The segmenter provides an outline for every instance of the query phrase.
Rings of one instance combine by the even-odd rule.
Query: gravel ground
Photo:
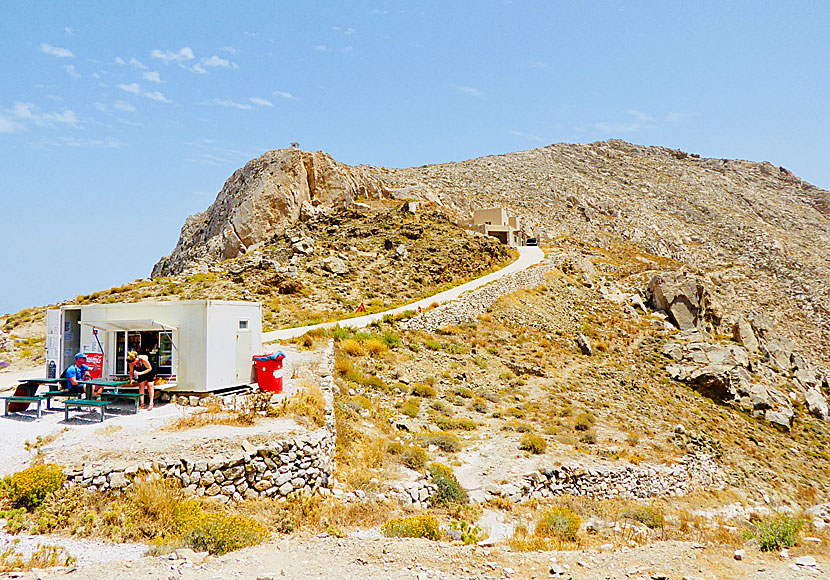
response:
[[[123,563],[141,558],[147,552],[148,546],[144,544],[118,544],[82,539],[78,539],[47,535],[41,536],[25,534],[11,535],[0,531],[0,553],[10,548],[28,557],[42,545],[63,546],[68,553],[76,558],[76,565],[81,567],[96,564],[104,564],[114,562]]]
[[[650,580],[656,578],[699,580],[803,580],[828,577],[830,557],[817,556],[817,567],[796,566],[793,558],[784,559],[777,555],[749,551],[743,561],[736,561],[728,547],[708,547],[687,542],[662,542],[641,547],[604,551],[597,549],[573,551],[517,553],[501,547],[458,546],[418,539],[397,540],[382,538],[289,537],[281,540],[218,557],[179,559],[148,557],[135,561],[93,565],[19,575],[25,579],[46,578],[89,579],[116,578],[120,580],[160,579],[294,579],[321,578],[367,580],[436,580],[572,578],[576,580]]]

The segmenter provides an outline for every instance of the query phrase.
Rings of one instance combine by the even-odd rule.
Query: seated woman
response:
[[[141,397],[140,400],[140,408],[144,409],[143,396],[146,388],[147,389],[149,398],[147,408],[148,410],[152,410],[154,406],[154,382],[156,375],[156,371],[151,364],[147,355],[143,354],[140,355],[134,351],[130,351],[127,356],[127,360],[129,367],[130,378],[137,383]]]

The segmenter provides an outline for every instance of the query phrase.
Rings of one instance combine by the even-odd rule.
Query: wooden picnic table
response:
[[[27,379],[20,379],[15,395],[19,393],[23,396],[35,396],[38,388],[42,385],[48,385],[59,384],[67,379],[60,378],[31,378]],[[24,391],[26,395],[22,395]]]
[[[92,391],[94,386],[101,386],[106,388],[108,387],[113,389],[116,394],[119,388],[130,383],[129,381],[125,381],[98,379],[91,379],[89,380],[81,381],[81,384],[85,385],[85,391],[86,399],[92,399]]]

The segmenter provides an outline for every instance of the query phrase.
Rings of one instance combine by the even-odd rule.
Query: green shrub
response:
[[[758,543],[760,549],[764,551],[774,551],[795,546],[797,542],[797,536],[803,525],[803,521],[796,519],[784,514],[779,514],[775,516],[765,517],[754,523],[752,528],[747,535],[755,539]]]
[[[529,433],[525,433],[520,440],[519,449],[535,454],[540,454],[545,452],[547,448],[547,443],[545,439],[537,435]]]
[[[402,464],[411,469],[418,470],[422,469],[425,465],[427,460],[427,454],[425,450],[418,446],[412,446],[404,449],[400,455],[400,460]]]
[[[527,414],[524,410],[518,407],[513,407],[506,410],[504,414],[517,418],[522,418]]]
[[[422,442],[426,445],[434,445],[445,452],[453,453],[461,450],[461,441],[457,436],[451,433],[443,432],[438,432],[436,433],[432,433],[422,436]]]
[[[193,549],[197,551],[207,551],[212,554],[225,554],[232,551],[261,543],[269,537],[268,530],[257,521],[247,517],[231,515],[215,512],[203,512],[181,535],[184,542]]]
[[[470,409],[482,414],[486,414],[488,410],[488,406],[484,400],[479,398],[472,402],[470,406]]]
[[[622,514],[623,517],[637,521],[644,524],[651,529],[663,528],[665,523],[663,514],[661,510],[650,506],[646,507],[642,506],[634,506],[625,509]]]
[[[581,518],[567,507],[561,506],[556,506],[543,513],[536,525],[535,534],[540,537],[551,538],[572,542],[576,540],[576,536],[581,523]]]
[[[586,413],[580,413],[576,418],[574,424],[574,429],[581,431],[588,431],[592,427],[594,420],[592,416]]]
[[[442,536],[439,521],[434,516],[426,515],[395,518],[391,519],[384,524],[381,529],[383,534],[388,537],[401,537],[424,538],[435,540],[440,540]]]
[[[455,428],[455,424],[452,418],[446,416],[438,413],[433,413],[431,419],[434,424],[439,428],[445,431],[452,430]]]
[[[49,464],[44,465],[38,465],[18,472],[6,478],[4,484],[4,493],[15,507],[21,507],[31,510],[39,506],[44,500],[48,494],[56,491],[62,487],[66,479],[61,466]]]
[[[415,418],[419,414],[421,404],[419,399],[415,398],[410,398],[401,406],[401,413],[411,418]]]
[[[464,417],[462,417],[454,420],[454,424],[455,428],[466,431],[471,431],[476,429],[478,425],[474,420]]]
[[[412,394],[416,396],[423,397],[432,397],[436,396],[437,392],[435,388],[430,385],[426,384],[417,383],[412,386]]]
[[[597,442],[596,435],[592,432],[585,432],[580,436],[579,441],[586,444],[592,445]]]
[[[450,529],[447,534],[454,540],[459,540],[466,545],[477,544],[484,536],[480,527],[464,520],[452,520],[450,523]]]
[[[451,411],[447,405],[442,401],[437,399],[430,402],[430,408],[444,415],[449,416],[451,413]]]
[[[459,396],[465,398],[472,398],[474,394],[473,390],[468,387],[459,387],[455,389],[455,393]]]
[[[444,505],[452,503],[465,504],[469,502],[469,498],[467,492],[458,482],[453,472],[449,467],[439,463],[432,463],[428,468],[429,473],[432,480],[437,486],[437,492],[432,498],[432,503]]]

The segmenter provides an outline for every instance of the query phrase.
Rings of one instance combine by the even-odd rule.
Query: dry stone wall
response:
[[[122,493],[138,480],[166,478],[178,481],[188,495],[211,498],[225,503],[260,497],[280,498],[296,493],[310,495],[315,493],[328,494],[333,482],[336,432],[333,398],[335,386],[333,378],[334,360],[333,342],[330,342],[325,352],[319,383],[324,396],[326,407],[325,425],[318,429],[289,439],[272,441],[255,445],[246,440],[241,441],[241,450],[208,458],[198,455],[197,449],[185,457],[163,458],[132,465],[87,465],[66,471],[68,485],[80,485],[92,491],[108,493]]]

